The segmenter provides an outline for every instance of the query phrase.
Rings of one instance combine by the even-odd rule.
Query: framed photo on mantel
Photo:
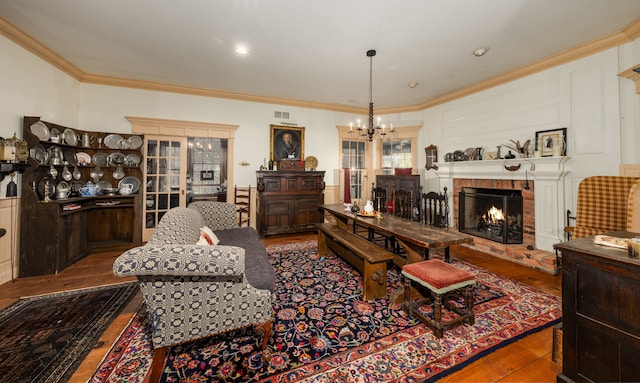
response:
[[[567,127],[563,128],[541,131],[536,131],[536,136],[535,149],[541,157],[560,156],[566,156],[566,139]]]
[[[271,159],[278,162],[283,159],[298,160],[304,159],[304,127],[295,127],[287,126],[271,125],[270,155]]]

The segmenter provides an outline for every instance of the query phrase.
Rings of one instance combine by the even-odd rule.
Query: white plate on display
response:
[[[104,138],[103,142],[108,148],[113,149],[118,149],[122,147],[122,142],[124,141],[123,137],[117,134],[109,134]]]
[[[83,166],[87,166],[91,164],[92,160],[91,156],[87,153],[85,152],[77,152],[76,155],[78,165]]]
[[[139,136],[132,136],[127,139],[129,145],[129,149],[137,149],[142,146],[143,142],[142,138]]]
[[[48,127],[41,121],[37,121],[37,122],[31,125],[30,128],[31,133],[32,133],[38,137],[40,141],[48,141],[50,137],[50,132]]]
[[[65,129],[62,135],[63,139],[64,139],[64,143],[71,146],[76,146],[78,143],[78,136],[72,129],[66,128],[68,129]]]
[[[132,194],[136,193],[139,189],[141,184],[141,182],[137,177],[133,176],[128,176],[121,179],[118,184],[118,189],[121,189],[123,184],[129,184],[133,185]]]

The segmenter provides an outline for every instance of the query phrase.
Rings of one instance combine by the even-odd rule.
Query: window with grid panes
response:
[[[381,166],[383,174],[394,174],[394,168],[412,168],[412,155],[411,140],[407,139],[408,140],[394,140],[382,142],[382,151]]]
[[[362,198],[363,190],[363,172],[365,168],[365,142],[361,141],[342,140],[342,169],[347,168],[351,169],[350,174],[351,198]]]

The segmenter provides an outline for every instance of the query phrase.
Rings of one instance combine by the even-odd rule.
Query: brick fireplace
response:
[[[509,160],[508,165],[521,165],[518,171],[507,171],[505,160],[473,161],[438,163],[438,177],[441,190],[445,185],[451,190],[449,205],[452,216],[450,221],[453,229],[457,231],[459,194],[463,188],[513,190],[521,193],[523,205],[523,216],[522,220],[523,236],[522,244],[506,244],[493,241],[489,239],[474,236],[474,244],[468,246],[486,253],[550,273],[557,273],[558,269],[557,258],[552,244],[562,242],[564,225],[563,179],[565,174],[563,167],[566,157],[553,157],[549,158],[523,159]]]
[[[457,226],[459,210],[459,192],[464,188],[476,188],[510,190],[521,191],[523,203],[523,244],[511,244],[499,243],[485,238],[475,237],[472,247],[478,250],[521,263],[525,264],[531,267],[555,273],[556,269],[556,258],[555,253],[537,249],[535,247],[535,182],[528,181],[529,190],[524,189],[524,182],[519,181],[488,179],[454,179],[453,203],[452,204],[454,217],[453,221]]]

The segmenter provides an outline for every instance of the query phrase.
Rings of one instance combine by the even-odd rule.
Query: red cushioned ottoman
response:
[[[475,283],[475,275],[468,271],[460,269],[439,259],[432,259],[409,264],[403,266],[402,273],[405,278],[404,309],[409,315],[415,317],[433,330],[435,336],[439,338],[443,337],[443,331],[456,327],[464,323],[473,325],[475,321],[473,311],[473,287]],[[428,300],[422,299],[411,301],[411,292],[412,282],[429,290],[433,299],[433,319],[420,312],[418,308],[423,306]],[[447,294],[453,293],[464,288],[464,308],[449,304],[448,300],[442,298]],[[442,304],[449,310],[459,315],[448,321],[443,321],[442,314]]]

